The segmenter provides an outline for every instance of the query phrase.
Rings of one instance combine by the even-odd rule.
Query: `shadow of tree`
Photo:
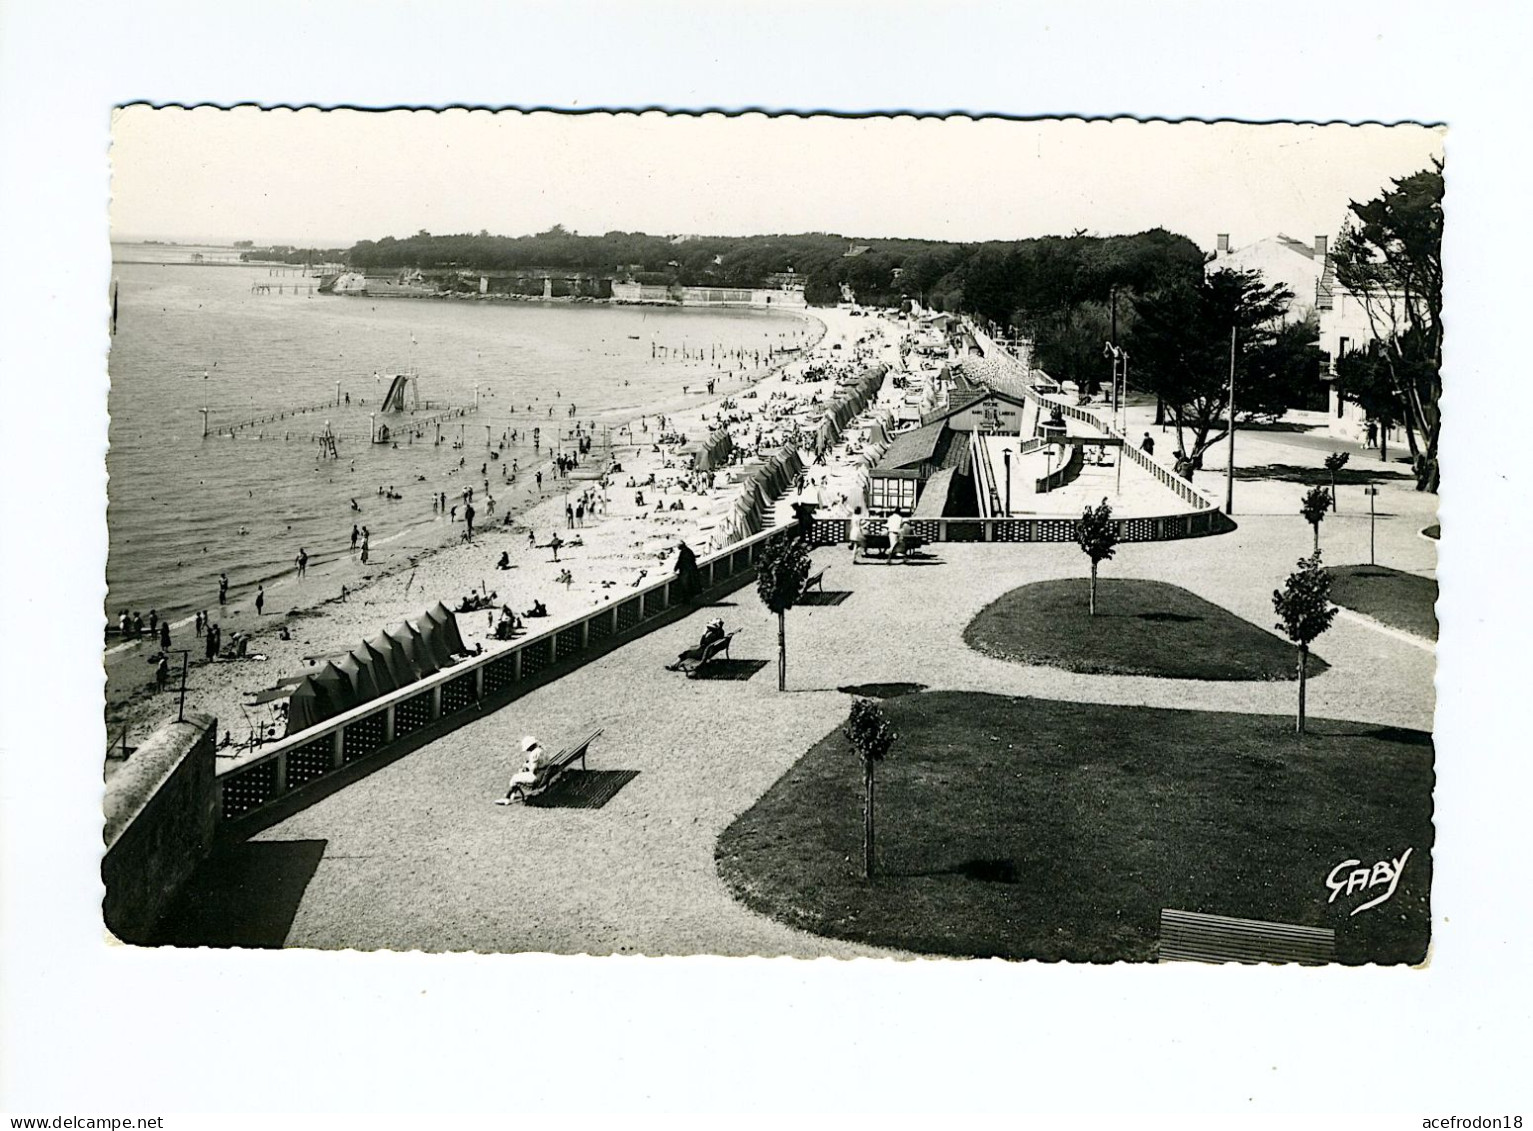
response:
[[[911,682],[889,682],[842,686],[835,689],[839,692],[861,697],[882,699],[917,693],[928,689],[926,684]]]
[[[1269,464],[1249,467],[1237,467],[1234,472],[1236,480],[1274,480],[1297,483],[1310,486],[1331,486],[1331,473],[1324,468],[1284,464]],[[1382,480],[1413,480],[1414,476],[1408,472],[1395,471],[1386,466],[1360,468],[1344,467],[1335,474],[1336,486],[1363,486]]]

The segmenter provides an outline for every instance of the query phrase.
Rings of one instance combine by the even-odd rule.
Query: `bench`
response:
[[[807,578],[804,583],[801,590],[800,596],[806,595],[813,588],[817,588],[822,593],[824,592],[823,585],[824,576],[829,567],[827,566]]]
[[[1236,918],[1163,908],[1161,912],[1158,962],[1189,961],[1211,963],[1295,963],[1309,965],[1323,965],[1335,961],[1335,931],[1330,929]]]
[[[891,553],[890,541],[887,533],[867,534],[865,547],[868,551],[879,550],[882,556]],[[901,551],[908,557],[915,550],[924,545],[924,540],[919,537],[909,533],[904,533],[901,539]]]
[[[716,658],[721,652],[728,660],[730,643],[739,630],[735,630],[704,648],[700,659],[690,668],[682,668],[688,678],[696,678],[697,672],[710,660]]]
[[[513,784],[505,797],[496,801],[497,805],[508,805],[515,801],[526,801],[543,793],[553,786],[574,762],[579,761],[580,767],[584,771],[587,752],[591,742],[603,733],[604,728],[596,728],[578,742],[563,749],[556,755],[538,766],[534,782]]]

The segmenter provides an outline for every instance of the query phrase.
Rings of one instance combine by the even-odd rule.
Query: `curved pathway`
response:
[[[840,604],[800,607],[789,614],[789,693],[778,693],[772,663],[747,680],[687,680],[663,669],[714,614],[741,631],[732,650],[737,659],[773,660],[776,626],[751,587],[653,633],[374,773],[259,834],[257,841],[324,841],[323,855],[301,896],[286,939],[287,946],[586,953],[850,956],[889,953],[813,936],[755,914],[732,899],[713,869],[715,839],[811,746],[844,719],[848,699],[836,687],[894,681],[1058,699],[1266,713],[1289,713],[1297,700],[1294,683],[1230,683],[1084,675],[995,661],[963,644],[962,630],[980,609],[1018,584],[1085,574],[1084,558],[1073,545],[938,544],[926,564],[850,564],[844,547],[817,550],[815,566],[830,565],[824,588],[850,594]],[[1295,513],[1241,518],[1238,532],[1208,539],[1122,546],[1103,575],[1171,581],[1270,630],[1270,594],[1310,545],[1310,530]],[[1434,660],[1431,651],[1341,618],[1315,647],[1332,668],[1310,682],[1310,714],[1431,730]],[[602,809],[495,807],[518,758],[520,736],[534,733],[552,749],[595,726],[607,728],[591,749],[590,768],[639,772]],[[1391,520],[1380,524],[1380,562],[1424,573],[1435,566],[1435,546],[1414,536],[1431,501],[1403,488],[1390,491]],[[1367,560],[1367,522],[1329,519],[1322,534],[1329,562]]]

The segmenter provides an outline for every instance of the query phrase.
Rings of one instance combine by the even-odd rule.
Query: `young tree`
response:
[[[1316,486],[1306,493],[1301,503],[1300,511],[1304,518],[1312,525],[1314,532],[1314,552],[1319,555],[1319,526],[1330,507],[1330,496],[1324,487]]]
[[[1388,367],[1385,363],[1378,342],[1371,342],[1365,350],[1349,351],[1335,360],[1336,384],[1339,394],[1361,406],[1368,418],[1378,425],[1379,461],[1388,462],[1388,430],[1400,421],[1401,398],[1396,394]]]
[[[1441,162],[1434,160],[1431,168],[1392,182],[1393,187],[1367,203],[1349,205],[1353,216],[1338,239],[1332,257],[1337,281],[1362,304],[1379,349],[1377,355],[1398,405],[1418,471],[1418,489],[1436,491],[1438,484],[1437,450],[1441,419],[1438,404],[1441,393],[1443,275],[1441,257],[1444,185]]]
[[[1091,560],[1090,615],[1094,616],[1099,562],[1113,558],[1118,538],[1112,518],[1112,509],[1105,497],[1097,508],[1086,507],[1076,526],[1076,537],[1081,548]]]
[[[1228,419],[1231,329],[1236,336],[1236,411],[1266,416],[1282,410],[1304,384],[1318,375],[1317,327],[1310,323],[1283,323],[1293,293],[1280,285],[1265,286],[1259,272],[1222,269],[1191,282],[1178,280],[1151,295],[1135,300],[1135,327],[1127,347],[1134,359],[1135,383],[1163,400],[1177,429],[1178,445],[1196,464],[1206,450],[1225,436],[1231,423]]]
[[[1337,611],[1329,601],[1331,576],[1321,567],[1318,549],[1313,556],[1299,559],[1297,571],[1289,575],[1283,589],[1273,592],[1273,608],[1280,619],[1277,625],[1298,648],[1299,697],[1296,730],[1301,734],[1305,732],[1307,661],[1310,644],[1331,626]]]
[[[1331,509],[1339,511],[1337,503],[1337,490],[1336,473],[1349,462],[1349,453],[1339,452],[1333,452],[1325,458],[1324,465],[1330,474],[1331,482]]]
[[[797,602],[809,573],[810,561],[805,540],[790,535],[774,538],[768,542],[758,566],[758,595],[767,608],[777,614],[779,631],[779,690],[786,690],[786,648],[785,615]]]
[[[898,736],[891,728],[879,704],[875,700],[854,698],[849,718],[843,732],[862,761],[864,773],[864,862],[865,878],[871,882],[874,876],[875,862],[874,784],[876,763],[884,759]]]

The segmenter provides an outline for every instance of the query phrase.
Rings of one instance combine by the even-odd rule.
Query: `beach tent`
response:
[[[319,671],[311,676],[314,685],[327,695],[335,714],[345,713],[360,701],[355,697],[350,679],[334,662],[330,660]]]
[[[352,706],[378,698],[382,693],[373,675],[371,658],[364,659],[358,657],[358,653],[362,649],[355,649],[335,662],[335,666],[346,676],[352,691]]]
[[[449,653],[463,654],[469,651],[465,646],[457,625],[454,613],[446,607],[444,603],[439,602],[424,614],[437,622],[441,626]]]
[[[380,633],[365,642],[368,648],[382,657],[387,671],[395,688],[405,687],[419,678],[418,674],[412,667],[405,651],[386,633]]]
[[[712,433],[707,440],[698,446],[696,467],[700,470],[708,471],[727,464],[734,448],[733,438],[727,428],[720,428]]]
[[[395,690],[398,684],[389,668],[387,657],[375,650],[369,643],[364,642],[356,647],[351,654],[365,670],[368,677],[376,688],[379,695],[383,695]]]
[[[436,668],[440,669],[450,666],[453,662],[440,626],[429,616],[424,614],[409,621],[408,625],[419,634]]]
[[[314,681],[313,677],[305,675],[289,697],[287,726],[286,735],[298,733],[320,723],[338,713],[328,693]]]
[[[433,674],[439,669],[419,633],[406,622],[388,629],[385,634],[399,647],[416,679],[420,679]]]

